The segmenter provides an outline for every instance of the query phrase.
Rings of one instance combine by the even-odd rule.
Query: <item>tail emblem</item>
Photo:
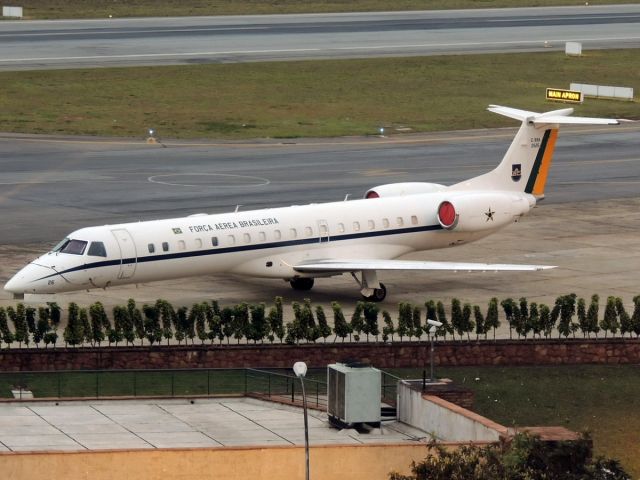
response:
[[[522,175],[521,164],[513,164],[512,167],[511,177],[514,182],[518,182],[521,178]]]

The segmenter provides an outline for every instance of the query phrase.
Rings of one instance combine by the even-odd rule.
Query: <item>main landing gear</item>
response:
[[[294,290],[301,291],[307,291],[311,290],[314,284],[314,278],[299,277],[297,278],[292,278],[289,282],[291,286]]]
[[[351,272],[351,274],[361,288],[360,292],[364,300],[372,302],[382,302],[386,297],[387,291],[385,285],[378,281],[376,270],[365,270],[361,272],[360,278],[359,279],[355,272]]]

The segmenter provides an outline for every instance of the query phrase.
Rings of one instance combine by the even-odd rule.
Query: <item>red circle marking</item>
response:
[[[444,227],[449,228],[453,226],[455,222],[456,218],[456,212],[453,204],[447,201],[445,201],[440,204],[438,211],[438,217],[440,222]]]

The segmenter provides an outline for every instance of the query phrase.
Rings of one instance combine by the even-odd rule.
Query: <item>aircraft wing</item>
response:
[[[557,268],[554,266],[514,264],[494,264],[461,262],[417,261],[368,259],[356,259],[352,260],[344,259],[321,259],[308,261],[292,266],[297,271],[303,273],[326,272],[351,272],[371,270],[412,270],[435,271],[483,272],[500,271],[537,271]]]

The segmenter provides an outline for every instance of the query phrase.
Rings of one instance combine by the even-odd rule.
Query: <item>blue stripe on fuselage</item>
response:
[[[215,248],[203,250],[178,252],[174,253],[158,255],[150,255],[142,257],[102,261],[81,265],[40,278],[36,281],[77,271],[103,267],[108,266],[115,266],[123,264],[142,263],[166,260],[214,255],[255,250],[260,250],[300,245],[310,244],[329,243],[321,240],[317,235],[309,238],[260,244],[254,244],[230,247]],[[332,242],[364,238],[386,236],[440,230],[443,228],[439,225],[406,228],[390,230],[339,235],[326,237]]]

